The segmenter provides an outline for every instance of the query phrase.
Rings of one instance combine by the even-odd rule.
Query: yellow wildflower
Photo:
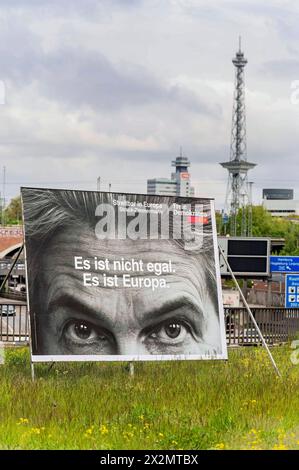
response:
[[[108,429],[106,425],[101,425],[100,427],[100,431],[102,435],[108,434],[109,430],[108,432]]]
[[[218,449],[224,449],[225,448],[225,444],[223,443],[220,443],[216,444],[215,448]]]
[[[29,420],[26,418],[20,418],[18,422],[17,421],[17,425],[26,424],[28,424]]]

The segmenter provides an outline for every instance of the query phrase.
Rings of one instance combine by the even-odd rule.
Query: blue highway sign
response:
[[[272,272],[293,273],[299,273],[299,256],[297,257],[281,256],[270,256],[270,271]]]
[[[299,275],[286,275],[285,292],[285,307],[288,308],[299,308]]]
[[[223,214],[222,216],[222,220],[224,224],[227,224],[229,220],[229,216],[227,214]]]

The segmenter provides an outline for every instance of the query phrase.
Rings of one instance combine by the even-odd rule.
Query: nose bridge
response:
[[[140,330],[140,325],[134,307],[134,299],[135,297],[133,293],[130,289],[121,289],[119,292],[117,304],[117,312],[115,320],[115,328],[114,332],[117,346],[118,354],[123,355],[133,355],[140,354],[142,347],[139,336]]]
[[[126,322],[130,320],[134,317],[134,309],[133,296],[129,289],[125,289],[121,288],[118,293],[117,302],[116,309],[117,307],[117,317],[121,319],[125,322]]]
[[[118,354],[123,355],[132,355],[141,354],[140,346],[138,338],[138,334],[134,332],[122,336],[120,332],[118,339],[117,337],[118,350]]]

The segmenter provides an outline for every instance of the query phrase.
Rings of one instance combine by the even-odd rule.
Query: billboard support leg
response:
[[[34,364],[30,358],[31,375],[32,380],[34,383],[35,379],[35,375]]]
[[[49,367],[48,370],[48,372],[50,372],[56,363],[53,361]]]
[[[239,285],[234,274],[226,257],[219,246],[218,249],[219,249],[219,253],[222,257],[233,280],[240,294],[241,298],[248,313],[260,338],[262,343],[268,354],[272,364],[278,377],[281,377],[281,374],[276,364],[269,348],[256,321],[252,312],[243,294],[242,290]]]
[[[135,372],[134,368],[134,364],[135,363],[131,362],[129,364],[129,373],[131,377],[133,377]]]
[[[28,311],[27,322],[28,326],[29,338],[30,359],[30,362],[31,376],[33,383],[35,380],[35,373],[34,364],[32,360],[32,343],[31,328],[31,324],[29,318],[29,309]]]

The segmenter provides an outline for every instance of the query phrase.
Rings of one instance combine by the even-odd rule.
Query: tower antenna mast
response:
[[[228,180],[225,204],[225,213],[230,215],[230,232],[232,236],[238,235],[238,229],[237,218],[239,209],[242,209],[241,235],[246,237],[248,225],[244,219],[246,212],[246,207],[251,205],[247,174],[249,170],[254,168],[256,164],[247,161],[246,124],[245,95],[245,90],[244,69],[247,63],[247,59],[245,58],[241,48],[241,36],[239,36],[239,49],[232,61],[235,68],[235,84],[232,123],[231,135],[230,160],[219,164],[228,171]]]

